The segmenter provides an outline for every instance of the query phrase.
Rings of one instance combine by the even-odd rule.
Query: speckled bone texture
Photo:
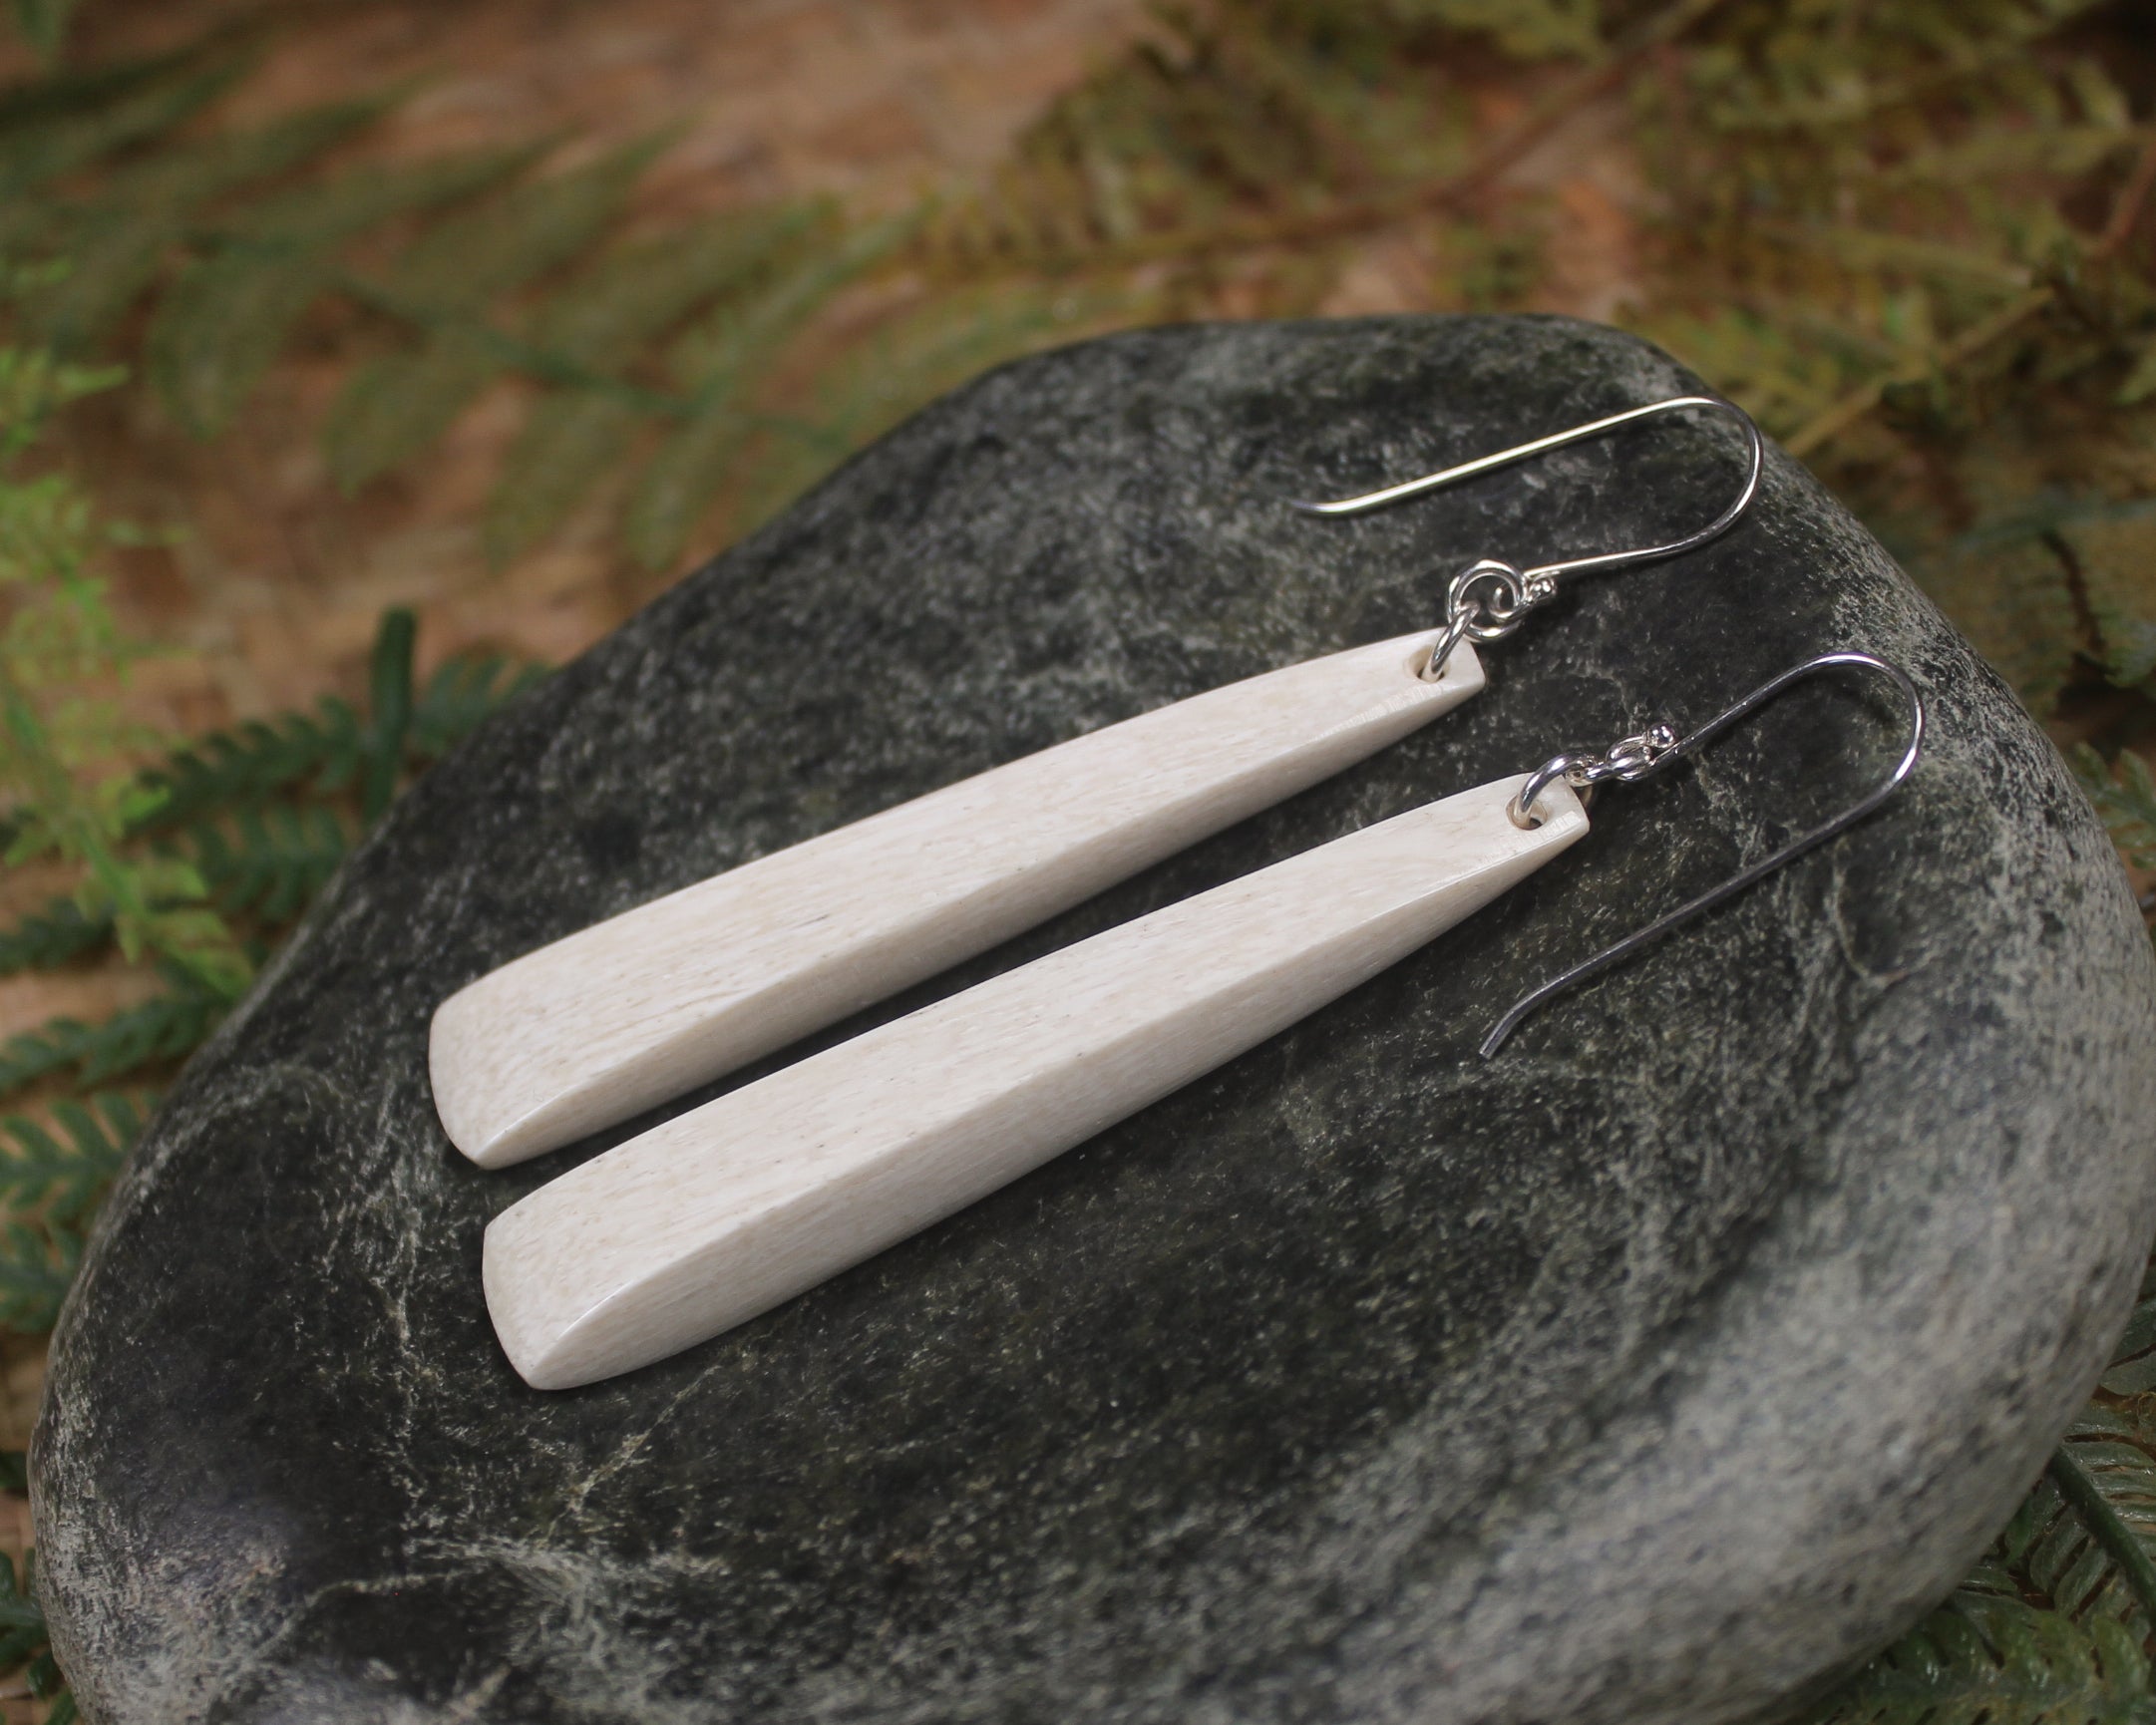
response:
[[[1579,447],[1354,522],[1297,519],[1281,498],[1344,494],[1697,384],[1636,340],[1567,320],[1405,319],[1141,331],[1002,368],[913,419],[474,737],[395,809],[246,1006],[178,1083],[124,1176],[61,1321],[31,1472],[54,1640],[93,1721],[449,1720],[845,1725],[1705,1724],[1765,1714],[1879,1646],[1952,1584],[2039,1468],[2122,1322],[2156,1215],[2156,968],[2113,854],[2047,741],[1868,536],[1780,454],[1746,522],[1692,557],[1575,585],[1490,656],[1487,693],[1390,750],[820,1038],[824,1042],[1404,808],[1655,719],[1692,720],[1817,650],[1862,646],[1909,667],[1935,718],[1928,760],[1884,814],[1534,1020],[1488,1065],[1474,1044],[1511,998],[1844,800],[1895,748],[1892,710],[1835,679],[1807,685],[1657,784],[1598,805],[1595,833],[1503,900],[1297,1026],[934,1227],[713,1341],[621,1379],[558,1395],[527,1390],[495,1348],[477,1274],[487,1220],[609,1139],[489,1175],[442,1137],[425,1081],[427,1018],[456,987],[570,929],[1065,737],[1295,659],[1425,627],[1454,568],[1642,542],[1714,512],[1741,456],[1721,427],[1668,425]]]
[[[1298,1021],[1481,908],[1588,832],[1577,795],[1561,782],[1543,792],[1533,824],[1510,817],[1525,775],[1440,799],[1079,941],[843,1042],[658,1126],[540,1188],[489,1225],[482,1264],[490,1315],[510,1360],[535,1388],[569,1388],[645,1365],[735,1326],[966,1206]]]
[[[1373,753],[1480,691],[1484,678],[1472,647],[1457,645],[1437,676],[1423,676],[1437,633],[1428,630],[1297,663],[1094,730],[666,895],[521,957],[457,992],[436,1011],[430,1031],[430,1082],[439,1118],[454,1143],[481,1167],[501,1168],[614,1125],[937,973]]]

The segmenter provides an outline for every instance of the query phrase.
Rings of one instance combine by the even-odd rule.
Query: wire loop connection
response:
[[[1535,801],[1559,778],[1580,791],[1611,780],[1634,784],[1692,753],[1802,679],[1829,670],[1854,667],[1884,675],[1895,685],[1908,706],[1907,743],[1899,762],[1880,784],[1833,818],[1523,997],[1498,1021],[1481,1044],[1480,1053],[1492,1057],[1520,1022],[1550,999],[1616,965],[1683,923],[1717,905],[1810,851],[1830,841],[1880,808],[1910,776],[1922,755],[1926,718],[1922,700],[1911,678],[1898,667],[1866,652],[1840,651],[1823,654],[1779,674],[1713,718],[1680,738],[1671,727],[1662,724],[1618,742],[1603,754],[1569,753],[1553,757],[1526,780],[1506,812],[1518,827],[1533,827]]]
[[[1461,481],[1606,434],[1649,417],[1693,409],[1724,413],[1738,420],[1748,445],[1747,473],[1741,489],[1729,505],[1705,526],[1668,543],[1598,553],[1523,569],[1496,559],[1482,559],[1453,577],[1447,588],[1445,629],[1422,675],[1434,679],[1463,638],[1487,643],[1506,637],[1521,625],[1529,611],[1555,597],[1560,579],[1576,574],[1613,570],[1680,554],[1717,538],[1740,518],[1756,496],[1763,466],[1763,440],[1753,420],[1733,403],[1714,396],[1681,396],[1620,412],[1431,474],[1356,497],[1319,503],[1290,500],[1290,506],[1304,513],[1328,517],[1348,517],[1383,508]]]

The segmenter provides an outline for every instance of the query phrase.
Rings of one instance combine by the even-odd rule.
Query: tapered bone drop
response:
[[[1525,778],[1513,778],[1444,799],[1130,922],[980,984],[735,1091],[602,1154],[511,1207],[488,1227],[482,1267],[489,1306],[509,1359],[535,1388],[569,1388],[645,1364],[736,1325],[948,1214],[1263,1040],[1401,958],[1512,885],[1587,833],[1587,816],[1562,783],[1544,795],[1542,826],[1522,831],[1504,809]]]
[[[1431,630],[1300,663],[1191,698],[1020,759],[667,895],[519,958],[450,996],[433,1018],[429,1061],[436,1108],[453,1143],[482,1167],[506,1167],[637,1114],[944,969],[1375,752],[1480,691],[1485,677],[1470,646],[1457,646],[1436,681],[1417,674],[1437,635]]]

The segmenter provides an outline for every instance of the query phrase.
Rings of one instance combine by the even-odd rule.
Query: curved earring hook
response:
[[[1702,528],[1668,543],[1558,561],[1519,572],[1518,578],[1531,591],[1567,575],[1619,568],[1679,554],[1717,538],[1743,515],[1756,494],[1764,464],[1761,434],[1748,414],[1731,402],[1713,396],[1680,396],[1612,415],[1423,477],[1357,497],[1320,503],[1289,500],[1292,509],[1324,517],[1346,517],[1376,510],[1491,471],[1603,435],[1642,419],[1683,410],[1698,409],[1726,413],[1738,421],[1748,442],[1748,471],[1743,486],[1733,502]]]
[[[1783,672],[1681,739],[1666,725],[1623,740],[1603,756],[1561,754],[1526,780],[1508,813],[1521,825],[1533,824],[1530,812],[1541,793],[1560,778],[1581,790],[1611,779],[1636,783],[1695,750],[1802,679],[1826,670],[1849,666],[1877,672],[1891,679],[1908,704],[1908,742],[1902,758],[1884,781],[1836,817],[1528,994],[1497,1022],[1479,1048],[1485,1058],[1493,1056],[1519,1023],[1553,997],[1618,963],[1686,921],[1733,896],[1797,858],[1835,838],[1880,808],[1912,774],[1920,758],[1925,735],[1926,713],[1915,683],[1900,668],[1864,651],[1842,651],[1826,653]]]

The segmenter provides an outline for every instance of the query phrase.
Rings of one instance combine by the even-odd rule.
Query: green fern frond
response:
[[[193,55],[183,55],[156,64],[141,83],[123,82],[102,87],[87,81],[79,87],[90,100],[53,107],[28,103],[0,119],[0,210],[31,191],[121,150],[168,133],[208,106],[240,80],[251,67],[238,57],[201,66]]]
[[[549,298],[531,321],[531,341],[595,371],[610,372],[627,363],[644,344],[666,333],[696,309],[754,277],[782,250],[830,220],[830,209],[819,200],[791,201],[739,215],[707,219],[684,229],[622,245],[577,275]]]
[[[49,64],[57,61],[77,0],[13,0],[12,10],[18,30],[41,60]]]
[[[335,813],[323,806],[300,808],[277,805],[239,811],[226,822],[211,822],[189,829],[180,836],[180,846],[208,888],[217,907],[228,915],[250,912],[275,925],[291,921],[318,894],[346,856],[351,840]]]
[[[2073,763],[2078,778],[2117,844],[2136,867],[2156,868],[2156,777],[2140,754],[2122,750],[2114,770],[2092,747],[2082,743],[2074,752]]]
[[[2100,1380],[2100,1388],[2117,1396],[2132,1396],[2156,1389],[2156,1264],[2143,1281],[2139,1299],[2114,1352],[2113,1361]],[[2156,784],[2151,784],[2150,812],[2156,815]]]
[[[1384,0],[1385,9],[1402,22],[1435,26],[1454,31],[1488,35],[1504,53],[1518,59],[1531,60],[1562,56],[1592,56],[1602,48],[1599,0]]]
[[[640,478],[627,510],[626,528],[630,549],[647,567],[660,568],[677,559],[692,529],[729,476],[729,466],[758,422],[745,399],[756,381],[777,364],[790,341],[838,292],[891,254],[917,226],[918,218],[909,212],[851,230],[827,251],[812,252],[778,272],[755,293],[730,302],[715,318],[675,343],[672,367],[694,394],[696,407],[655,453]]]
[[[1809,1725],[2147,1725],[2156,1714],[2147,1657],[2131,1633],[2110,1618],[2096,1617],[2084,1625],[2004,1596],[1965,1590],[1856,1676],[1809,1718]]]
[[[0,1133],[12,1142],[12,1150],[0,1150],[0,1206],[18,1217],[35,1208],[46,1222],[73,1223],[87,1214],[109,1184],[142,1129],[142,1117],[134,1099],[123,1093],[106,1091],[81,1100],[67,1099],[54,1103],[51,1113],[60,1130],[57,1135],[38,1121],[16,1115],[0,1119]]]
[[[2156,1585],[2145,1543],[2156,1470],[2114,1415],[2092,1408],[2000,1536],[1999,1562],[2060,1611],[2080,1621],[2100,1616],[2123,1622],[2138,1638],[2147,1634],[2149,1618],[2138,1584]]]
[[[2010,131],[1984,131],[1967,138],[1934,144],[1880,171],[1879,186],[1974,185],[2007,174],[2077,177],[2092,171],[2138,140],[2128,114],[2100,124],[2059,124],[2031,126]]]
[[[546,676],[545,666],[516,663],[499,654],[468,654],[451,658],[437,668],[415,701],[406,745],[411,758],[422,765],[438,759],[493,712]]]
[[[629,457],[649,416],[628,402],[598,393],[562,390],[538,403],[520,429],[488,505],[482,539],[491,562],[502,566],[558,528],[609,472]]]
[[[486,385],[512,369],[498,344],[480,330],[447,330],[437,334],[418,352],[386,357],[360,368],[336,402],[324,429],[323,442],[333,480],[346,495],[411,461],[440,440],[459,415]]]
[[[32,1333],[50,1331],[79,1265],[83,1243],[80,1235],[65,1227],[35,1227],[17,1220],[0,1224],[0,1326]]]
[[[1103,287],[1063,291],[1010,285],[939,297],[857,343],[820,373],[804,416],[816,436],[768,432],[732,518],[746,530],[782,509],[833,467],[840,456],[865,444],[942,393],[991,367],[1052,344],[1069,341],[1090,328],[1135,318],[1143,304],[1140,290]]]
[[[147,369],[152,382],[188,428],[201,436],[221,430],[282,350],[303,313],[337,283],[338,268],[332,247],[400,216],[432,210],[473,196],[523,171],[536,156],[530,147],[460,153],[399,168],[372,167],[264,202],[240,213],[160,300],[147,340]]]
[[[647,139],[628,145],[584,167],[518,183],[492,199],[431,228],[409,247],[379,281],[384,299],[420,314],[452,308],[466,311],[521,286],[574,257],[618,214],[636,179],[664,147],[664,139]]]
[[[291,172],[383,118],[403,99],[403,91],[394,89],[359,98],[329,102],[291,112],[255,128],[216,131],[197,142],[166,147],[107,175],[87,207],[93,214],[122,207],[140,214],[198,209],[235,190]]]
[[[136,833],[154,833],[204,820],[219,811],[258,805],[304,781],[315,794],[331,793],[353,781],[365,748],[365,724],[346,701],[324,696],[312,714],[291,714],[269,721],[254,721],[203,737],[144,776],[146,787],[160,798],[133,826]]]
[[[0,1095],[10,1095],[54,1074],[71,1071],[76,1084],[88,1087],[183,1056],[201,1043],[229,1009],[230,1001],[183,972],[168,966],[168,991],[92,1025],[70,1018],[55,1018],[37,1030],[20,1033],[0,1044]]]
[[[412,245],[383,279],[366,290],[371,303],[409,320],[425,333],[420,348],[360,367],[336,402],[324,430],[324,447],[337,485],[349,492],[403,465],[436,442],[480,390],[515,366],[516,354],[478,316],[487,301],[524,285],[568,260],[616,217],[635,180],[661,146],[652,140],[623,149],[587,167],[518,185],[451,222],[439,223]]]
[[[57,968],[109,946],[115,934],[110,918],[87,916],[72,896],[52,899],[44,909],[26,914],[11,927],[0,929],[0,975]]]
[[[0,1552],[0,1670],[16,1670],[46,1642],[46,1625],[34,1592],[32,1580],[32,1558],[26,1553],[19,1581],[13,1560]]]
[[[783,247],[800,238],[824,213],[818,205],[796,202],[749,216],[706,222],[686,233],[636,243],[615,252],[555,295],[533,322],[532,345],[600,377],[617,372],[647,343],[663,335],[686,316],[757,275]],[[612,466],[625,458],[648,409],[603,389],[559,389],[536,407],[513,446],[489,506],[485,538],[493,560],[502,563],[553,530]]]

